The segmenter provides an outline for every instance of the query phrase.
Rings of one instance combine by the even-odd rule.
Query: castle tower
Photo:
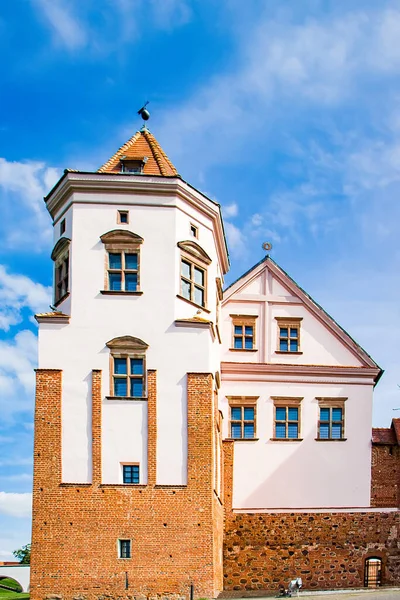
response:
[[[219,334],[216,328],[224,274],[228,271],[228,258],[219,205],[183,181],[152,134],[144,127],[95,173],[66,171],[45,200],[54,225],[54,312],[39,315],[39,362],[36,397],[31,592],[33,600],[52,596],[93,598],[169,595],[188,596],[191,583],[197,596],[215,597],[222,588],[222,553],[223,503],[221,480],[221,429],[216,401],[219,378]]]

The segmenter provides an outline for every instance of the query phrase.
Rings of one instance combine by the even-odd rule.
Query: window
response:
[[[139,465],[137,464],[133,464],[131,465],[123,465],[123,483],[130,484],[139,484],[140,482],[140,478]]]
[[[124,173],[139,174],[143,173],[144,167],[147,161],[148,161],[148,157],[141,157],[135,158],[121,157],[120,162],[121,160],[121,172]]]
[[[274,397],[274,439],[279,440],[287,439],[296,440],[300,440],[300,406],[302,398],[282,398]]]
[[[344,403],[346,399],[338,399],[318,398],[319,406],[318,439],[321,440],[344,440]]]
[[[278,324],[278,352],[285,353],[300,353],[300,325],[302,318],[284,318],[276,317]]]
[[[199,245],[193,241],[187,241],[185,242],[179,242],[178,246],[181,250],[180,275],[180,288],[179,297],[201,307],[206,308],[207,300],[207,266],[211,263],[211,259]]]
[[[62,301],[69,293],[69,248],[70,242],[69,238],[61,237],[53,249],[51,257],[55,264],[54,281],[54,302],[56,305]]]
[[[193,237],[198,238],[198,227],[192,224],[190,226],[190,232]]]
[[[258,397],[228,397],[230,408],[230,437],[233,439],[255,439],[256,406],[256,404]]]
[[[131,558],[131,540],[121,539],[118,542],[119,550],[119,558],[122,558],[127,559]]]
[[[115,338],[105,345],[111,350],[110,385],[110,397],[114,399],[117,398],[138,399],[142,399],[146,397],[146,364],[145,355],[148,345],[140,339],[129,336],[125,336],[120,338]]]
[[[60,235],[63,235],[65,233],[66,227],[66,222],[64,217],[60,223]]]
[[[140,294],[140,246],[144,239],[132,232],[125,230],[114,230],[101,236],[101,240],[104,244],[107,252],[106,265],[105,288],[101,293],[118,294],[130,293],[133,294]],[[127,210],[124,214],[128,215]],[[118,211],[121,213],[125,211]]]
[[[138,285],[138,253],[126,252],[108,252],[108,258],[109,262],[108,267],[108,289],[112,291],[137,291]]]
[[[120,224],[128,224],[129,222],[129,211],[127,211],[119,210],[117,216],[117,222]]]
[[[239,315],[230,315],[232,319],[233,329],[233,350],[255,350],[255,325],[257,316]]]

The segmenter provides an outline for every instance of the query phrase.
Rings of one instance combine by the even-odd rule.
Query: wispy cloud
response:
[[[71,9],[71,5],[63,0],[33,0],[34,4],[40,12],[52,33],[55,45],[63,45],[70,50],[78,50],[86,46],[88,39],[87,32],[85,28],[80,22],[77,16],[72,13]]]
[[[31,512],[32,496],[30,493],[11,493],[0,491],[0,514],[8,515],[16,517],[26,517],[30,516]]]

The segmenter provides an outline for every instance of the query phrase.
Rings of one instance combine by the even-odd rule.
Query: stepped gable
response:
[[[98,169],[99,173],[121,173],[121,158],[134,161],[142,161],[147,158],[143,170],[143,175],[170,176],[177,176],[178,172],[165,153],[154,136],[148,130],[144,128],[137,132],[123,145],[119,149],[111,158]]]

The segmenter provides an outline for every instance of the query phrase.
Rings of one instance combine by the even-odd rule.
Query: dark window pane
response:
[[[138,375],[142,375],[143,373],[143,363],[144,363],[143,359],[139,358],[132,358],[131,361],[131,374]]]
[[[109,268],[112,269],[121,269],[122,267],[121,257],[121,253],[109,253]]]
[[[254,424],[252,423],[245,423],[244,426],[244,438],[248,439],[250,438],[254,438]]]
[[[340,408],[332,408],[332,420],[335,421],[341,421],[342,419],[342,409]]]
[[[232,423],[231,426],[231,437],[234,438],[241,438],[241,424]]]
[[[139,379],[131,379],[131,396],[134,397],[143,397],[143,382],[142,378],[137,378]]]
[[[205,304],[204,299],[204,290],[201,289],[197,287],[195,287],[194,290],[194,302],[199,305],[202,306],[206,305]]]
[[[298,419],[298,408],[293,407],[289,407],[288,410],[288,420],[293,421],[297,421]]]
[[[245,335],[248,336],[253,336],[253,327],[251,326],[246,326],[245,329]]]
[[[289,423],[288,426],[288,437],[292,439],[297,439],[298,437],[298,427],[297,423]]]
[[[114,396],[126,397],[127,395],[127,383],[126,378],[114,378]]]
[[[138,266],[138,256],[135,252],[135,254],[127,254],[126,252],[125,257],[125,269],[132,270],[137,270]]]
[[[276,438],[285,438],[286,436],[286,425],[283,423],[277,423],[276,426]]]
[[[124,212],[120,212],[120,222],[123,223],[128,223],[128,213]]]
[[[204,286],[204,271],[195,267],[194,268],[194,279],[195,283],[199,285]]]
[[[127,359],[125,358],[114,358],[114,373],[117,374],[122,375],[127,374]]]
[[[328,408],[321,408],[320,411],[320,420],[323,421],[329,421],[330,417],[330,409]]]
[[[242,335],[243,331],[243,330],[242,326],[236,326],[235,325],[234,330],[235,335]]]
[[[293,338],[297,338],[298,336],[298,332],[297,328],[290,328],[290,337]]]
[[[131,551],[130,540],[120,540],[120,557],[123,558],[130,558],[131,554]]]
[[[296,340],[290,340],[290,351],[293,352],[297,352],[298,350],[298,341]]]
[[[286,408],[284,407],[276,407],[276,420],[278,421],[282,421],[286,420]]]
[[[332,439],[341,439],[342,437],[342,429],[341,424],[334,424],[336,423],[332,424]]]
[[[280,328],[280,337],[286,337],[287,339],[288,335],[288,328]]]
[[[190,283],[186,282],[185,280],[181,280],[182,286],[182,296],[185,298],[190,300],[191,299],[190,295],[191,291],[191,287]]]
[[[321,423],[320,426],[320,438],[323,439],[329,439],[329,424],[327,423]]]
[[[125,291],[136,291],[137,289],[137,274],[135,273],[126,273],[125,276]]]
[[[121,275],[117,273],[109,273],[109,289],[112,291],[120,291],[121,289]]]
[[[286,340],[280,340],[280,351],[288,352],[288,341]]]
[[[241,407],[232,407],[231,410],[231,420],[241,420]]]
[[[242,337],[235,337],[234,340],[234,348],[238,349],[242,349],[243,345],[243,342]]]
[[[246,337],[245,340],[245,348],[248,349],[253,349],[253,338]]]
[[[244,407],[244,420],[254,420],[254,408],[250,407]]]

